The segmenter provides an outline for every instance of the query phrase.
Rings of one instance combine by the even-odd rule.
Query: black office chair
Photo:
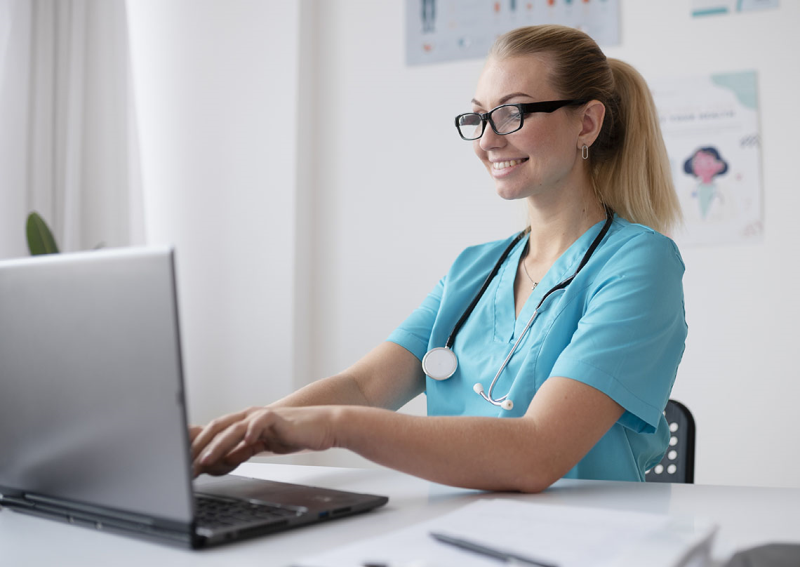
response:
[[[650,482],[675,483],[694,483],[695,437],[696,433],[695,422],[691,413],[686,406],[679,402],[669,399],[664,412],[670,431],[670,442],[666,453],[659,464],[646,472],[645,481]]]

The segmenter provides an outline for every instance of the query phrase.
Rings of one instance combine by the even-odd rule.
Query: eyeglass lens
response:
[[[495,132],[500,135],[512,133],[521,127],[522,119],[522,114],[517,106],[513,105],[509,105],[496,108],[489,113],[488,119],[493,125]],[[464,138],[471,139],[476,139],[481,137],[484,128],[482,116],[476,113],[468,113],[460,116],[458,122],[459,131]]]
[[[479,114],[473,113],[475,114],[465,114],[460,116],[457,123],[459,131],[462,137],[470,140],[480,138],[482,134],[484,126],[483,124],[483,120]]]

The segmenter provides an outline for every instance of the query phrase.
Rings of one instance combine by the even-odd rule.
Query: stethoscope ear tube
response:
[[[498,406],[507,411],[513,409],[513,401],[509,399],[505,396],[497,400],[493,399],[484,392],[483,384],[477,383],[473,386],[473,390],[478,394],[485,400],[493,405]]]

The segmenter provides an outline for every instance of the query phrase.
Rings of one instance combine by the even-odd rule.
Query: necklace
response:
[[[523,258],[522,264],[524,272],[532,284],[531,291],[533,291],[537,286],[539,282],[534,281],[533,279],[528,272],[525,262],[525,259]]]

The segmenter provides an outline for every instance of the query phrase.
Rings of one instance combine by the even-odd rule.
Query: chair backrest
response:
[[[645,480],[649,482],[679,483],[694,483],[695,437],[696,433],[695,422],[691,413],[686,406],[679,402],[669,399],[664,414],[669,425],[670,435],[669,445],[666,453],[660,462],[646,473]]]

